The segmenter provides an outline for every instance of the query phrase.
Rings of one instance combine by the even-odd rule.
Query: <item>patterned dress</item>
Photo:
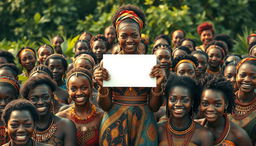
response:
[[[151,88],[111,88],[110,91],[112,98],[112,106],[110,110],[104,114],[101,124],[100,131],[100,144],[105,146],[108,145],[136,146],[149,145],[151,146],[158,145],[157,126],[153,113],[149,108],[147,104],[148,100],[148,96],[150,93]]]

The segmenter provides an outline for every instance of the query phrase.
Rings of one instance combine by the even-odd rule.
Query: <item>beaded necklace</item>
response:
[[[235,101],[236,104],[234,114],[233,113],[232,117],[237,120],[241,120],[245,118],[250,114],[256,110],[256,98],[254,98],[251,102],[247,103],[243,103],[237,99]]]
[[[57,126],[54,121],[54,116],[51,122],[51,125],[45,130],[41,132],[40,130],[40,132],[35,130],[32,136],[33,140],[35,140],[37,142],[44,142],[48,141],[51,137],[53,137],[55,133],[57,130]]]
[[[174,146],[173,137],[174,135],[178,136],[182,137],[180,136],[184,137],[184,141],[182,145],[183,146],[188,146],[189,143],[192,137],[195,130],[195,126],[196,126],[195,122],[193,120],[189,127],[185,130],[181,131],[178,131],[172,128],[173,127],[169,124],[170,122],[170,120],[168,120],[167,124],[166,122],[167,126],[166,124],[167,128],[166,133],[168,141],[168,145],[170,146]]]
[[[92,104],[91,107],[91,113],[84,118],[79,117],[76,113],[75,111],[75,107],[74,104],[71,108],[70,113],[72,120],[74,120],[75,123],[81,124],[85,124],[89,122],[94,119],[94,118],[96,115],[96,106]]]

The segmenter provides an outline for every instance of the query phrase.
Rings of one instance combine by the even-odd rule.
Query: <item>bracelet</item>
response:
[[[161,86],[161,90],[159,92],[155,92],[153,87],[151,90],[151,92],[153,96],[162,96],[163,94],[163,88]]]
[[[99,92],[104,88],[100,88],[99,87],[98,92],[99,97],[105,98],[109,96],[109,89],[107,87],[105,92],[107,93],[103,93]]]

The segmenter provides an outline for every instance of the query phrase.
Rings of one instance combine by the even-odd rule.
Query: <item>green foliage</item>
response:
[[[253,32],[256,25],[253,20],[256,15],[256,0],[168,0],[132,0],[128,1],[122,0],[79,0],[75,1],[71,0],[2,0],[0,3],[0,17],[1,21],[0,26],[0,41],[0,45],[1,49],[11,49],[16,50],[22,46],[30,45],[36,47],[43,43],[50,43],[50,38],[57,34],[64,36],[66,41],[63,45],[64,52],[71,56],[74,43],[78,37],[77,35],[83,31],[88,31],[94,34],[103,33],[106,26],[111,25],[111,17],[120,5],[128,3],[137,5],[144,10],[146,17],[146,28],[142,31],[149,36],[151,41],[158,35],[162,33],[169,35],[176,29],[182,29],[187,33],[187,37],[192,38],[199,42],[199,37],[196,31],[197,25],[205,21],[211,22],[215,25],[216,33],[225,33],[231,36],[235,41],[234,51],[238,53],[245,53],[246,43],[245,39],[250,32]]]

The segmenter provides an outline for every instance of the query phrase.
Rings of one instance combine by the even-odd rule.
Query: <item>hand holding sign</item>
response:
[[[97,69],[95,69],[94,74],[94,78],[95,80],[102,89],[103,86],[103,80],[109,80],[110,78],[108,71],[104,68],[103,67],[103,63],[102,61]]]

